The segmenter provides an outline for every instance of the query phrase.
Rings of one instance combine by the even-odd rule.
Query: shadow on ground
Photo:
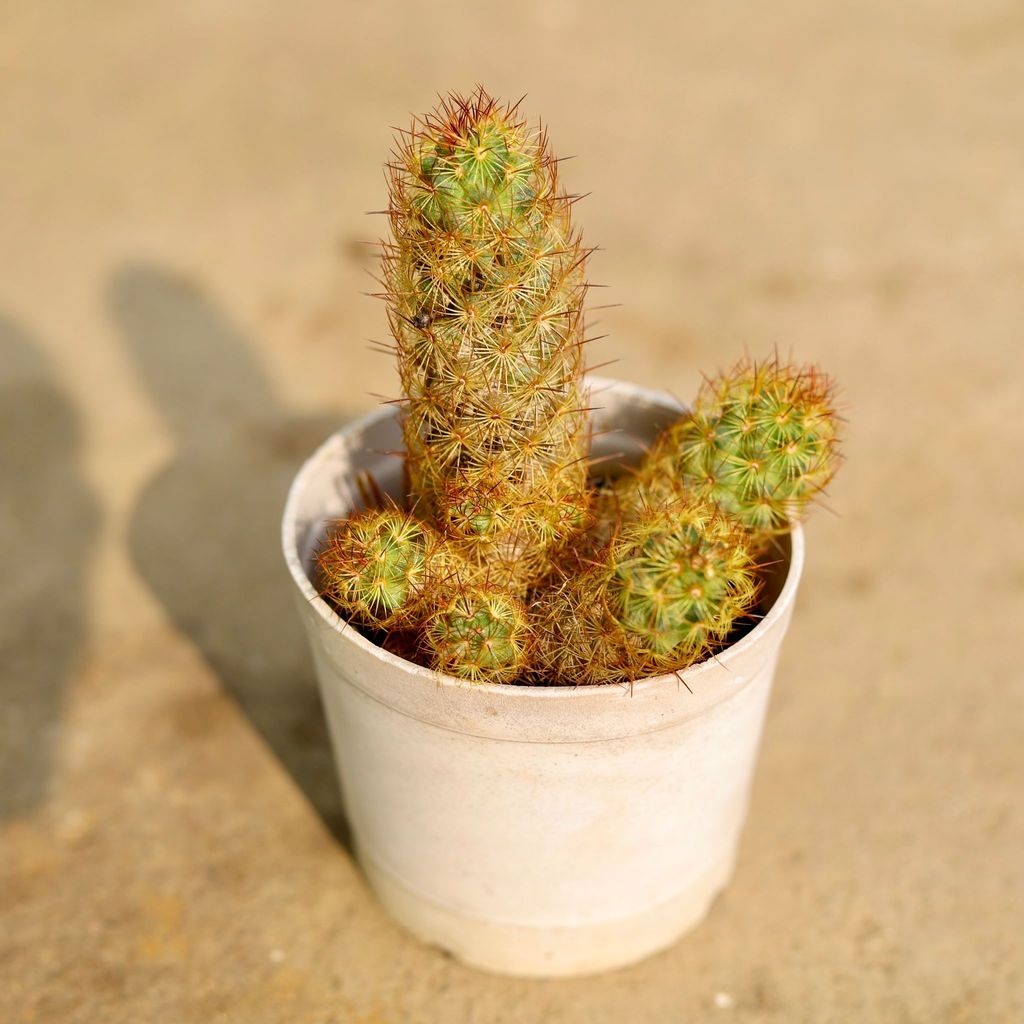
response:
[[[111,315],[156,407],[173,432],[177,447],[175,456],[142,491],[130,527],[130,551],[139,570],[180,629],[187,634],[337,838],[347,845],[348,841],[324,719],[305,640],[293,601],[280,549],[280,520],[288,486],[299,465],[345,417],[299,417],[282,406],[248,342],[226,316],[194,283],[158,266],[136,262],[120,269],[110,283],[108,298]]]
[[[86,576],[100,525],[100,509],[79,468],[81,441],[78,412],[56,382],[43,351],[28,333],[0,314],[0,550],[20,556],[5,559],[0,598],[0,663],[3,679],[0,689],[0,821],[29,813],[44,803],[49,789],[64,693],[85,636]]]

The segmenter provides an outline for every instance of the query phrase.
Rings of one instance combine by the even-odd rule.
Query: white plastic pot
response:
[[[386,454],[402,446],[396,413],[384,408],[337,432],[304,465],[291,488],[283,523],[283,544],[312,648],[357,857],[373,889],[395,918],[421,938],[444,947],[469,964],[509,975],[554,976],[592,972],[629,963],[668,945],[700,921],[731,875],[777,656],[789,622],[803,562],[803,540],[799,527],[766,589],[770,610],[754,629],[716,657],[684,672],[685,685],[672,675],[640,680],[630,688],[614,685],[581,688],[471,685],[404,661],[368,641],[318,597],[309,579],[310,562],[327,520],[345,516],[358,501],[354,475],[369,470],[384,488],[399,486],[400,460]],[[596,428],[602,435],[594,450],[634,456],[680,409],[670,398],[628,384],[593,380]]]

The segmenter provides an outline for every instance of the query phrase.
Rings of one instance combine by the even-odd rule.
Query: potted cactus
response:
[[[311,642],[359,862],[382,901],[409,929],[474,964],[505,973],[548,976],[593,971],[637,959],[669,943],[701,918],[731,871],[777,653],[791,613],[804,553],[799,519],[836,470],[836,429],[830,383],[821,373],[772,360],[745,363],[707,381],[691,410],[636,386],[587,378],[583,366],[587,256],[545,135],[479,89],[469,97],[451,96],[400,136],[388,172],[391,238],[383,244],[384,294],[404,398],[338,432],[302,468],[289,495],[283,530],[285,552]]]

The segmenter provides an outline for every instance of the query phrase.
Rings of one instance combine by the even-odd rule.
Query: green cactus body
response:
[[[428,599],[429,566],[441,544],[439,535],[407,513],[395,508],[364,510],[337,524],[331,529],[317,553],[318,580],[324,594],[332,599],[346,615],[361,624],[381,628],[400,628],[415,625],[424,616]]]
[[[756,600],[756,557],[772,537],[789,529],[836,472],[838,452],[831,383],[822,373],[778,362],[749,363],[704,384],[693,409],[661,435],[640,467],[622,479],[588,488],[588,404],[582,383],[586,251],[571,221],[572,198],[562,193],[546,136],[480,90],[468,97],[452,95],[400,136],[388,170],[391,241],[384,243],[383,285],[403,389],[402,413],[411,513],[392,508],[363,511],[332,527],[317,557],[321,588],[351,621],[383,630],[385,649],[470,682],[560,684],[624,683],[686,668],[722,645]]]
[[[522,592],[545,574],[550,553],[568,540],[568,526],[586,524],[586,404],[581,383],[585,252],[570,220],[571,199],[560,192],[555,164],[544,137],[480,90],[468,99],[453,96],[401,138],[389,174],[392,243],[385,243],[384,270],[390,326],[397,343],[400,374],[405,394],[403,429],[416,508],[466,544],[467,557],[504,567],[511,589]]]
[[[624,503],[662,499],[680,485],[687,494],[709,500],[738,518],[753,533],[762,539],[788,530],[791,522],[802,517],[809,502],[824,488],[834,474],[838,461],[836,424],[830,380],[812,368],[796,368],[774,361],[762,364],[744,363],[732,372],[705,383],[692,414],[682,418],[659,438],[635,479],[625,481],[619,491]]]
[[[707,503],[676,498],[631,517],[592,564],[575,575],[568,575],[562,586],[541,597],[537,604],[541,673],[557,681],[581,684],[634,680],[654,674],[678,670],[696,662],[727,637],[737,617],[750,608],[756,596],[755,568],[746,533],[739,522]]]
[[[525,607],[516,599],[498,590],[483,587],[470,586],[456,589],[454,596],[429,619],[425,632],[427,646],[431,654],[433,667],[442,672],[475,682],[508,683],[515,681],[528,665],[530,656],[530,628]]]

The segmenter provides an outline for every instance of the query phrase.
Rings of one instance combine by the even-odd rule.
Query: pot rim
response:
[[[519,684],[475,683],[411,662],[381,648],[333,610],[317,592],[305,569],[298,549],[296,523],[300,499],[309,479],[348,436],[398,414],[393,407],[382,406],[343,425],[328,437],[303,464],[289,488],[282,521],[282,542],[285,561],[292,577],[302,595],[326,624],[337,633],[347,632],[347,638],[386,665],[433,687],[484,692],[500,697],[551,701],[605,698],[609,693],[627,690],[634,696],[666,686],[677,687],[683,672],[688,686],[704,675],[722,668],[729,669],[730,663],[739,658],[785,615],[793,601],[802,573],[805,555],[804,535],[800,523],[794,523],[790,533],[791,549],[785,581],[770,609],[756,625],[737,641],[679,672],[646,677],[627,683],[533,686]],[[624,386],[648,404],[663,406],[667,403],[681,407],[670,395],[628,382],[588,375],[587,382],[593,388]]]

